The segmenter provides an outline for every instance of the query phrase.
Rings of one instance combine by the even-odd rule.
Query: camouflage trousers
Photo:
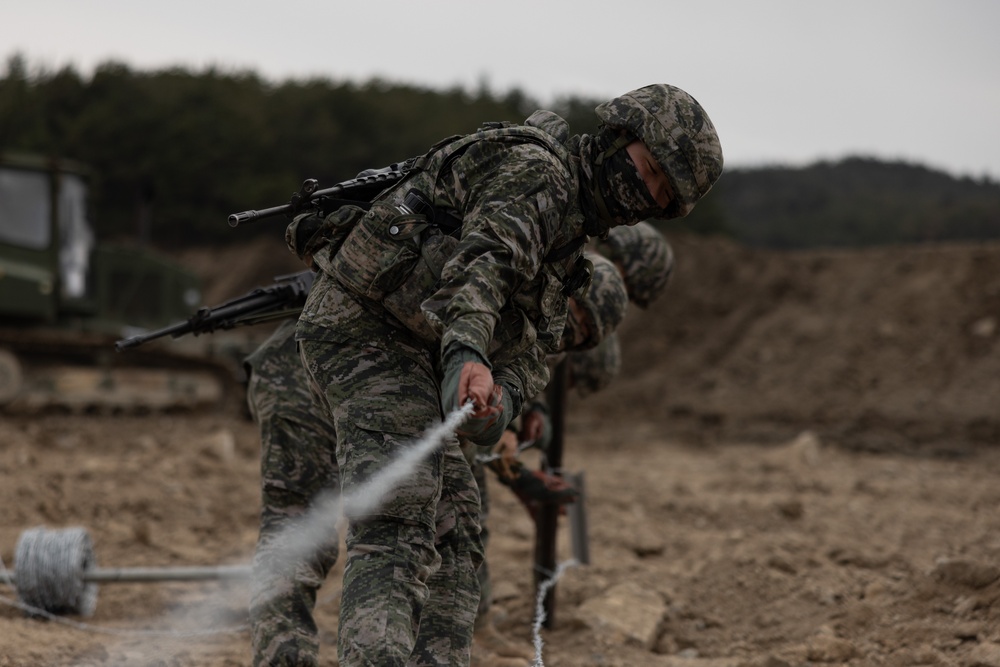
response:
[[[479,593],[476,572],[484,557],[479,532],[479,496],[470,468],[455,437],[423,459],[405,479],[387,493],[379,506],[366,513],[348,516],[347,549],[339,625],[338,652],[341,667],[378,666],[468,665]],[[344,496],[354,498],[364,493],[363,484],[421,438],[427,429],[441,419],[438,385],[428,350],[391,340],[376,347],[357,343],[300,340],[302,360],[327,409],[336,439],[336,453]]]
[[[461,440],[461,449],[472,470],[480,498],[480,533],[484,554],[488,548],[490,532],[488,523],[490,502],[486,477],[486,464],[476,461],[476,456],[483,453],[483,449],[468,441]],[[478,570],[477,577],[480,587],[480,600],[477,610],[476,624],[477,629],[481,622],[485,621],[490,608],[493,602],[491,580],[488,562],[484,555],[483,561]]]
[[[294,320],[282,324],[269,339],[246,360],[249,371],[248,402],[250,410],[260,429],[261,445],[261,508],[260,531],[255,555],[250,607],[250,620],[254,666],[309,665],[318,663],[317,628],[312,615],[317,592],[338,557],[338,536],[332,528],[310,556],[291,560],[282,548],[290,532],[295,530],[318,494],[338,490],[338,471],[333,448],[334,437],[328,425],[322,405],[314,399],[294,341]]]

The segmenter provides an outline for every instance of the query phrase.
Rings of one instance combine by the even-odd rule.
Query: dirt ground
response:
[[[810,665],[1000,667],[1000,345],[1000,244],[782,253],[749,249],[723,240],[672,236],[679,266],[669,293],[649,311],[631,311],[622,327],[623,372],[603,394],[569,400],[565,467],[586,477],[591,563],[566,568],[557,584],[553,627],[541,631],[545,666],[788,667]],[[230,411],[132,416],[41,414],[0,415],[0,556],[10,569],[20,534],[34,526],[86,528],[93,540],[98,565],[108,568],[238,564],[250,560],[257,530],[257,434],[243,413]],[[95,614],[45,620],[23,614],[10,587],[0,587],[0,667],[50,665],[248,666],[245,583],[208,582],[101,583]],[[491,481],[491,562],[500,629],[530,650],[534,609],[532,521],[510,492]],[[183,259],[206,276],[210,304],[300,268],[279,245],[258,242],[222,253],[218,249],[187,253]],[[324,665],[335,665],[338,570],[321,590],[317,611]],[[561,520],[559,561],[570,560],[569,525]]]

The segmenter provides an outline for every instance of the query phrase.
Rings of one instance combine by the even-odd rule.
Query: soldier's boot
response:
[[[529,646],[519,644],[507,638],[497,629],[494,614],[488,611],[486,616],[478,623],[473,636],[473,647],[478,646],[502,658],[517,658],[529,661],[534,659],[534,652]]]

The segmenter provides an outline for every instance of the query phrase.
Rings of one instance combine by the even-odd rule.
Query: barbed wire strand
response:
[[[549,591],[569,568],[580,564],[574,559],[570,559],[559,564],[551,577],[543,582],[539,587],[536,599],[535,617],[532,629],[533,643],[535,650],[535,657],[531,667],[544,667],[542,655],[543,643],[541,632],[546,616],[544,605],[544,600]]]
[[[429,450],[438,447],[448,433],[452,433],[472,414],[473,406],[468,402],[448,415],[444,421],[425,435],[419,446],[406,453],[369,483],[372,497],[351,499],[362,508],[369,508],[380,503],[387,490],[402,478],[419,458]],[[249,630],[249,625],[245,623],[235,627],[202,629],[194,631],[107,628],[66,618],[22,601],[0,596],[0,604],[4,604],[68,627],[84,631],[118,636],[137,637],[156,637],[191,638],[243,632]],[[57,539],[60,552],[64,551],[63,546],[69,546],[64,550],[76,557],[80,555],[79,535],[74,532],[69,540]],[[15,580],[0,557],[0,581],[6,582],[16,591]],[[31,558],[49,557],[49,555],[33,550]],[[96,604],[96,586],[93,590],[94,604]],[[65,564],[60,562],[58,567],[63,568]],[[62,557],[62,552],[55,557]],[[73,563],[74,568],[80,563]]]
[[[40,608],[0,595],[0,603],[19,609],[29,614],[42,617],[61,625],[82,631],[124,637],[166,637],[179,639],[205,637],[226,634],[237,634],[249,631],[249,624],[245,623],[235,626],[203,629],[194,631],[110,628],[77,621],[57,615]],[[546,619],[544,600],[548,593],[568,569],[579,564],[575,559],[570,559],[559,564],[552,576],[540,585],[537,593],[532,633],[535,657],[531,667],[544,667],[543,654],[544,641],[541,636],[541,631]],[[468,406],[452,414],[439,428],[443,430],[454,429],[456,422],[463,421],[469,412]],[[8,582],[12,587],[14,578],[10,576],[1,556],[0,559],[0,580]],[[321,604],[340,596],[341,591],[334,591],[329,597],[319,600]],[[392,481],[397,481],[396,475],[391,475]]]

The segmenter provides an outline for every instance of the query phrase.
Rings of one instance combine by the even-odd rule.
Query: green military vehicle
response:
[[[88,170],[72,161],[0,153],[0,411],[15,411],[59,408],[75,411],[138,411],[219,404],[236,380],[231,367],[197,349],[174,343],[122,354],[115,351],[115,340],[186,318],[202,302],[197,276],[145,247],[97,243],[88,216]]]

